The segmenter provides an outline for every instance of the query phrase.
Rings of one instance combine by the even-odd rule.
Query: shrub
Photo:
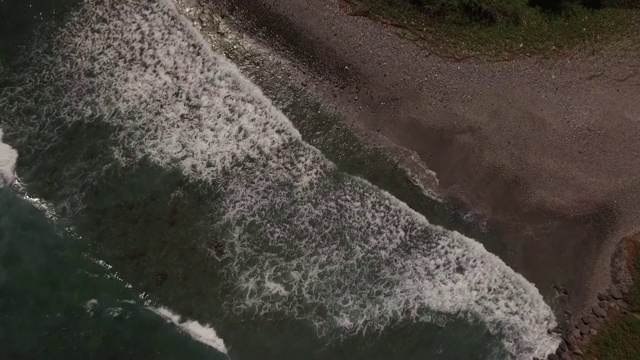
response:
[[[529,6],[539,8],[544,11],[553,12],[557,13],[560,12],[567,1],[565,0],[529,0],[528,2]]]
[[[640,9],[640,1],[638,0],[602,0],[602,6],[605,7],[615,8],[632,9]]]
[[[528,8],[536,8],[544,12],[558,14],[562,12],[569,12],[577,6],[581,6],[590,9],[598,9],[606,7],[623,8],[640,8],[640,0],[386,0],[388,4],[404,2],[420,7],[426,15],[449,18],[457,22],[467,22],[493,24],[498,23],[511,23],[516,24],[520,22]]]
[[[421,7],[426,12],[431,15],[440,16],[445,16],[460,21],[465,21],[485,23],[509,22],[516,23],[520,21],[522,10],[527,7],[525,0],[408,0],[412,3]]]

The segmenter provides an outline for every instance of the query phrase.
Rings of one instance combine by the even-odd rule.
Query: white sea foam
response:
[[[16,175],[12,184],[14,190],[21,198],[29,203],[37,209],[43,212],[47,219],[52,220],[57,220],[58,216],[55,211],[54,206],[48,202],[40,198],[30,195],[27,191],[25,187],[20,178]],[[72,233],[74,229],[70,228],[66,228],[67,232]]]
[[[224,251],[218,257],[228,281],[237,287],[227,305],[238,313],[289,316],[313,322],[321,335],[343,336],[380,330],[402,321],[441,321],[440,313],[483,320],[492,331],[504,333],[504,345],[514,358],[543,357],[555,350],[560,338],[546,332],[557,324],[552,312],[536,288],[476,241],[429,223],[427,219],[387,193],[362,180],[337,173],[335,167],[318,150],[305,143],[287,118],[227,61],[213,52],[190,24],[179,15],[168,0],[154,2],[86,0],[84,8],[70,20],[57,38],[53,55],[39,61],[25,77],[22,88],[0,90],[0,106],[5,98],[17,112],[26,104],[21,92],[38,94],[40,111],[64,115],[69,121],[105,121],[114,127],[122,148],[117,157],[121,165],[146,157],[162,166],[175,167],[194,180],[209,181],[221,188],[224,220],[218,225],[233,229],[223,241]],[[49,91],[39,82],[53,75],[65,92]],[[180,323],[168,310],[155,310],[174,323]]]
[[[93,316],[96,310],[99,306],[99,304],[98,300],[94,299],[90,299],[92,300],[87,301],[84,306],[87,313],[91,316]]]
[[[174,313],[164,307],[149,307],[147,308],[169,322],[172,323],[184,332],[192,337],[192,338],[221,352],[227,355],[227,349],[222,339],[218,337],[214,329],[206,325],[202,325],[198,322],[189,320],[181,321],[180,315]]]
[[[115,318],[115,317],[119,317],[123,312],[123,309],[119,307],[111,307],[106,309],[106,313],[107,315]]]
[[[12,184],[16,177],[15,172],[15,167],[18,156],[17,151],[9,145],[2,142],[3,134],[2,128],[0,131],[0,187],[6,186]]]
[[[168,309],[164,307],[151,307],[147,296],[144,292],[138,295],[144,302],[148,309],[172,323],[195,340],[213,348],[227,355],[227,349],[222,339],[218,337],[214,329],[207,325],[202,325],[196,321],[188,320],[182,321],[179,315],[172,312]],[[124,282],[117,274],[112,272],[112,265],[109,264],[102,260],[97,260],[87,256],[91,260],[102,267],[109,272],[106,278],[115,279],[125,284],[126,288],[131,288],[130,284]],[[92,317],[99,306],[97,299],[91,299],[85,303],[85,309]],[[105,310],[106,314],[112,317],[119,317],[123,312],[122,307],[110,307]],[[120,302],[128,304],[137,304],[134,300],[125,299]]]

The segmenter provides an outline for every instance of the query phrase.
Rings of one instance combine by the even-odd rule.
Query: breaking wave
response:
[[[435,321],[440,313],[483,320],[493,332],[504,334],[504,346],[514,358],[543,357],[554,351],[560,339],[546,331],[556,325],[554,315],[535,287],[476,241],[433,224],[394,197],[363,180],[340,173],[317,149],[305,143],[287,118],[226,60],[212,51],[192,26],[179,15],[171,2],[88,0],[57,35],[52,53],[41,58],[20,81],[22,86],[0,90],[0,105],[18,113],[31,100],[22,93],[38,93],[43,123],[50,114],[68,121],[103,121],[113,126],[119,145],[118,156],[130,158],[122,164],[146,158],[160,165],[179,168],[186,177],[218,186],[221,196],[216,205],[224,220],[214,226],[228,230],[211,251],[223,267],[226,280],[236,288],[226,305],[238,314],[283,315],[313,322],[321,335],[341,336],[378,331],[404,321]],[[48,80],[64,91],[53,91],[41,84]]]
[[[190,320],[181,321],[180,315],[176,314],[164,307],[148,307],[149,310],[176,326],[195,340],[213,348],[227,355],[227,349],[222,339],[218,337],[214,329],[209,326],[200,324],[199,322]]]
[[[15,167],[18,155],[17,151],[9,145],[2,142],[3,132],[0,128],[0,187],[11,185],[14,181],[16,177],[15,172]]]

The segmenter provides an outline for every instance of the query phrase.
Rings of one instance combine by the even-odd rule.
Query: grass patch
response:
[[[575,49],[582,46],[608,43],[629,36],[628,29],[637,26],[640,10],[632,3],[626,4],[624,0],[613,3],[607,1],[587,0],[576,2],[541,0],[350,0],[351,4],[362,13],[392,23],[409,31],[417,38],[427,41],[433,49],[441,55],[459,58],[474,56],[497,58],[516,56],[548,55]]]
[[[640,316],[640,251],[635,251],[635,255],[633,260],[634,284],[629,296],[631,314],[621,315],[617,321],[606,327],[592,339],[585,353],[589,359],[608,360],[640,360],[640,319],[634,315]],[[640,250],[640,245],[635,247]]]

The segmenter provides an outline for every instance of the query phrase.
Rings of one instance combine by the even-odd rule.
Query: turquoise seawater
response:
[[[0,358],[218,359],[491,359],[530,358],[553,350],[557,340],[546,332],[556,321],[536,288],[473,240],[434,225],[384,191],[339,170],[316,149],[305,143],[290,122],[233,65],[211,50],[168,1],[5,1],[0,2],[0,125],[6,142],[18,151],[17,183],[0,191]],[[165,307],[182,318],[177,325],[151,310]],[[212,344],[213,329],[225,348]],[[47,205],[39,208],[33,197]]]

